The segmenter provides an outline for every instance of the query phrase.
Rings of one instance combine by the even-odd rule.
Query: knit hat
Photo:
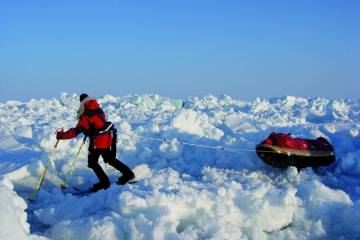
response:
[[[80,101],[81,103],[82,101],[83,100],[89,96],[85,93],[84,93],[82,94],[81,94],[79,99]]]

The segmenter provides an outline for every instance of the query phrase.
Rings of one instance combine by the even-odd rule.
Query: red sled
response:
[[[292,166],[299,168],[327,166],[335,162],[335,155],[333,147],[324,137],[320,137],[315,140],[296,138],[291,137],[290,134],[276,133],[274,132],[269,135],[269,137],[256,146],[257,155],[266,163],[274,167],[285,168]]]

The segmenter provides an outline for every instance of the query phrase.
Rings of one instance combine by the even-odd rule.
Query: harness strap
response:
[[[112,122],[110,125],[109,123],[109,125],[106,129],[102,130],[99,130],[94,133],[99,135],[107,132],[111,130],[112,130],[112,129],[114,125]]]

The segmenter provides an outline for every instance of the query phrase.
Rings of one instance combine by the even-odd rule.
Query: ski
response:
[[[81,189],[73,186],[69,186],[65,188],[62,188],[62,192],[65,194],[71,194],[75,196],[84,196],[92,194],[90,193],[95,193],[98,191],[94,191],[90,189]],[[130,184],[132,185],[137,183],[140,181],[137,179],[133,179],[126,183],[126,184]],[[120,184],[119,184],[115,183],[120,186],[125,186]]]
[[[128,181],[127,184],[135,184],[139,182],[139,180],[135,179]]]
[[[87,195],[95,192],[90,189],[80,189],[76,187],[69,187],[66,189],[62,189],[62,192],[65,194],[70,194],[76,196],[82,196]]]
[[[76,192],[72,193],[73,195],[78,196],[84,196],[89,195],[93,193],[94,193],[96,192],[90,189],[88,190],[80,190]]]

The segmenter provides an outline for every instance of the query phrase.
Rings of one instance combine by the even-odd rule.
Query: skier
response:
[[[72,128],[65,132],[62,130],[56,133],[56,139],[72,139],[82,132],[90,138],[88,161],[88,167],[92,169],[100,181],[92,186],[90,190],[95,192],[102,189],[107,189],[110,185],[110,181],[108,177],[101,167],[98,162],[100,155],[101,155],[105,163],[109,164],[121,172],[122,176],[118,178],[117,184],[123,185],[136,177],[130,168],[116,158],[116,137],[117,139],[116,129],[112,123],[105,120],[105,114],[96,100],[84,93],[80,95],[80,106],[77,114],[78,122],[75,128]]]

